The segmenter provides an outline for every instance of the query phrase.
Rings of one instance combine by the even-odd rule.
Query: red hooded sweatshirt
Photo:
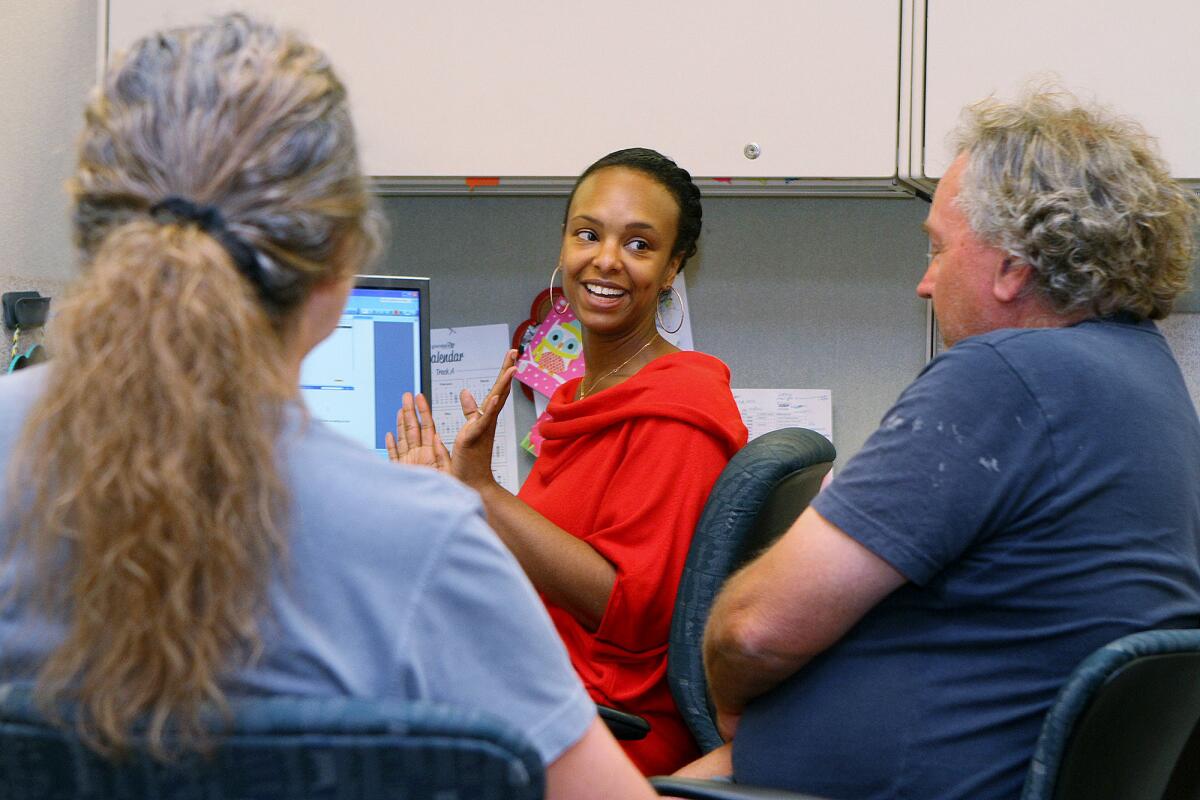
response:
[[[569,612],[548,604],[549,611],[579,674],[595,701],[643,716],[653,727],[645,740],[621,743],[645,775],[668,774],[700,754],[672,699],[666,679],[668,635],[679,581],[694,529],[714,482],[732,455],[746,443],[747,432],[731,394],[728,368],[717,358],[700,353],[680,352],[655,359],[621,384],[575,401],[579,379],[566,382],[554,395],[539,429],[546,440],[519,497],[558,526],[587,542],[617,568],[615,586],[597,631],[589,632]]]

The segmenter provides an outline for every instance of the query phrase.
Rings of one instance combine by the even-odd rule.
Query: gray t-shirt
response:
[[[486,525],[478,496],[453,480],[427,469],[394,466],[315,421],[305,424],[298,408],[289,410],[287,432],[279,450],[293,501],[287,563],[267,589],[270,613],[263,621],[264,654],[257,663],[232,676],[226,687],[231,695],[336,695],[388,699],[421,699],[486,710],[523,730],[548,764],[577,741],[595,717],[595,708],[575,674],[538,597],[509,552]],[[19,598],[7,598],[11,584],[30,565],[19,558],[0,573],[0,678],[26,677],[62,636],[61,623],[43,618]],[[41,393],[47,369],[32,368],[0,379],[0,452],[11,454],[29,407]],[[0,489],[0,549],[6,548],[13,534],[13,516],[6,485]]]

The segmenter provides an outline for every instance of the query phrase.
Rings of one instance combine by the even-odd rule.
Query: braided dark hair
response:
[[[654,150],[646,148],[626,148],[606,155],[587,167],[574,184],[564,214],[564,225],[578,187],[592,174],[606,168],[621,167],[639,171],[654,179],[670,192],[676,202],[679,211],[676,238],[671,251],[672,256],[682,254],[678,270],[683,269],[688,259],[695,254],[702,225],[702,209],[699,190],[688,171],[678,166],[676,162]]]

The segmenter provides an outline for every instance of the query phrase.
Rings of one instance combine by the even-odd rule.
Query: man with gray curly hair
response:
[[[715,604],[704,641],[707,672],[737,781],[855,800],[907,797],[1012,800],[1018,797],[1044,714],[1067,675],[1088,653],[1130,632],[1200,624],[1200,423],[1168,345],[1152,320],[1166,317],[1192,269],[1197,199],[1172,180],[1148,137],[1134,124],[1085,107],[1063,94],[1038,93],[1012,105],[989,100],[969,108],[958,138],[958,155],[941,181],[924,226],[932,243],[930,264],[916,291],[932,301],[947,347],[902,394],[867,443],[779,541],[729,581]],[[727,747],[693,766],[712,774]]]
[[[1142,319],[1163,319],[1177,296],[1187,288],[1194,251],[1195,196],[1171,179],[1150,138],[1131,121],[1064,104],[1061,94],[1034,94],[1019,106],[986,101],[970,108],[956,139],[959,155],[942,180],[925,230],[930,234],[933,261],[917,292],[932,299],[947,346],[968,336],[1007,327],[1058,327],[1123,313]],[[958,297],[956,286],[938,288],[938,274],[946,271],[951,282],[958,278],[958,269],[943,270],[938,262],[950,244],[962,243],[979,248],[970,255],[999,260],[994,303],[985,303],[964,318],[958,313],[971,298]]]

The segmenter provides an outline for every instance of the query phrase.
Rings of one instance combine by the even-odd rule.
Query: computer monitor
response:
[[[429,278],[361,275],[356,280],[337,328],[307,356],[301,367],[301,391],[312,415],[345,435],[383,454],[385,449],[384,435],[395,427],[396,414],[404,392],[421,392],[430,397]]]

